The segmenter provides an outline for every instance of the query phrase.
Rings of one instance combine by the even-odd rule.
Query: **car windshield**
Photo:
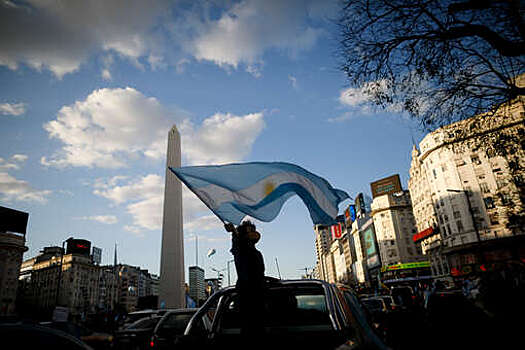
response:
[[[125,328],[128,329],[146,329],[155,327],[155,325],[159,322],[160,318],[161,317],[153,317],[149,318],[144,318],[137,321]]]

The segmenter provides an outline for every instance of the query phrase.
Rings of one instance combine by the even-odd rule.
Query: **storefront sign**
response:
[[[422,268],[430,267],[430,262],[426,261],[421,261],[423,262],[416,262],[400,264],[392,265],[384,267],[383,266],[381,270],[382,272],[389,271],[401,270],[405,269]]]
[[[416,242],[423,240],[425,238],[430,236],[434,234],[434,229],[431,227],[428,228],[420,232],[413,235],[413,241]]]

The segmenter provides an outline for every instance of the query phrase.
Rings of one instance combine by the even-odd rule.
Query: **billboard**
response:
[[[356,214],[355,205],[349,205],[349,206],[345,211],[345,222],[348,228],[349,227],[350,227],[353,222],[354,222],[356,218]]]
[[[93,263],[97,264],[98,266],[101,262],[102,254],[102,249],[97,247],[93,247],[92,250],[92,257]]]
[[[400,192],[402,192],[402,189],[399,175],[395,174],[386,178],[381,179],[374,182],[370,183],[372,193],[372,197],[375,198],[382,195]]]
[[[418,242],[434,234],[435,232],[433,227],[430,227],[420,232],[413,235],[412,238],[414,242]]]
[[[372,226],[370,226],[364,231],[363,236],[363,240],[366,254],[367,258],[377,253],[375,243],[375,237],[374,232]]]
[[[420,262],[416,262],[404,263],[386,266],[387,267],[382,267],[381,270],[382,272],[389,271],[400,270],[418,268],[426,268],[430,267],[430,262],[428,261],[422,261]]]
[[[331,230],[332,238],[333,240],[341,238],[342,234],[342,228],[340,223],[331,226]]]
[[[67,247],[66,254],[78,254],[85,255],[89,257],[91,249],[91,242],[86,240],[80,239],[71,239],[67,241]]]
[[[12,209],[6,207],[0,206],[0,232],[13,232],[20,233],[25,235],[27,226],[28,218],[29,214],[28,213]]]
[[[361,213],[359,212],[366,213],[366,209],[364,199],[363,193],[359,193],[356,198],[355,203],[355,209],[356,213]]]

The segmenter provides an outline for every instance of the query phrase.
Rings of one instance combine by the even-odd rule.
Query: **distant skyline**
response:
[[[0,205],[29,212],[26,258],[36,255],[44,246],[59,245],[70,236],[87,239],[103,250],[102,264],[113,264],[114,244],[118,245],[118,262],[138,266],[159,274],[162,212],[167,134],[174,123],[182,135],[182,165],[213,164],[248,161],[283,161],[297,164],[326,179],[335,187],[347,191],[353,198],[359,191],[370,195],[370,182],[398,173],[406,190],[412,140],[419,141],[424,135],[415,122],[394,111],[381,111],[368,104],[361,90],[349,88],[336,58],[338,1],[247,1],[182,2],[162,1],[63,2],[59,8],[51,3],[32,0],[24,2],[3,2],[0,7],[0,81]],[[299,278],[305,267],[315,266],[315,243],[312,221],[300,199],[292,197],[274,222],[258,224],[262,237],[259,247],[265,258],[267,275],[277,277],[276,258],[283,278]],[[199,262],[209,279],[218,275],[210,269],[224,270],[231,259],[229,237],[218,219],[189,191],[183,187],[185,274],[195,262],[195,236],[199,236]],[[212,247],[217,254],[205,256]],[[236,278],[231,264],[232,284]]]

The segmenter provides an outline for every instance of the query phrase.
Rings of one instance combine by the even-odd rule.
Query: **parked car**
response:
[[[113,337],[111,334],[99,332],[95,332],[85,327],[76,324],[71,322],[41,322],[40,325],[46,327],[52,328],[66,333],[84,342],[95,349],[102,349],[100,350],[109,349],[112,347]]]
[[[197,312],[198,308],[189,308],[185,309],[177,309],[166,312],[166,313],[157,324],[153,332],[150,343],[150,348],[159,349],[171,349],[181,336],[183,335],[187,325],[193,315]]]
[[[119,330],[115,332],[114,343],[114,347],[117,349],[146,349],[150,347],[150,340],[154,330],[159,321],[162,319],[162,316],[154,316],[143,318],[129,325],[124,329]]]
[[[272,280],[267,281],[264,304],[265,310],[263,315],[253,315],[253,317],[262,317],[264,326],[264,336],[253,340],[253,347],[274,349],[363,349],[388,349],[369,324],[364,311],[356,296],[349,287],[331,284],[318,280]],[[176,343],[178,349],[228,348],[232,349],[245,347],[241,339],[241,328],[237,290],[231,286],[216,293],[198,310],[189,323],[182,337]]]
[[[51,350],[65,349],[72,350],[93,350],[86,343],[69,334],[59,330],[34,324],[23,324],[25,323],[11,324],[5,323],[0,325],[0,339],[2,339],[2,348],[9,349],[28,349]]]

